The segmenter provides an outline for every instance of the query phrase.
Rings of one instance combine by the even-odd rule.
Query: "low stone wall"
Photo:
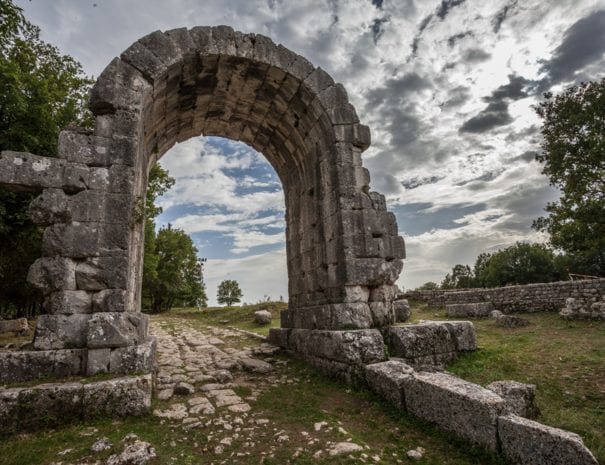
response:
[[[153,369],[155,357],[156,343],[155,338],[149,338],[144,342],[138,345],[115,348],[89,349],[67,349],[23,351],[0,351],[0,384],[7,384],[31,381],[50,378],[64,378],[72,376],[90,376],[102,373],[122,374],[135,373],[150,373]]]
[[[494,391],[461,379],[449,373],[415,371],[411,366],[399,361],[388,361],[366,366],[366,379],[370,388],[397,408],[440,427],[491,451],[502,453],[512,465],[598,465],[592,453],[587,449],[578,435],[560,429],[549,427],[534,421],[510,413],[509,401]]]
[[[593,303],[605,300],[605,278],[598,279],[575,281],[564,281],[549,283],[542,283],[491,288],[480,288],[455,290],[408,291],[402,297],[426,302],[430,305],[442,307],[448,304],[457,304],[487,302],[491,302],[496,309],[506,313],[511,312],[559,311],[565,307],[566,299],[573,298],[583,306],[590,308]]]
[[[43,428],[53,427],[74,422],[103,417],[122,417],[144,414],[150,410],[152,395],[152,374],[87,383],[80,382],[43,384],[32,387],[12,388],[0,388],[0,436],[22,431],[32,431]]]

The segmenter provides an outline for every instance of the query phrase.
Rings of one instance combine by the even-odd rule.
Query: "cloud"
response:
[[[505,20],[509,15],[510,11],[511,11],[518,5],[518,0],[514,0],[507,4],[492,18],[493,32],[497,34],[500,30],[502,25]]]
[[[541,90],[560,82],[565,82],[573,80],[576,73],[595,61],[602,61],[605,51],[605,10],[598,10],[577,21],[567,29],[561,43],[555,50],[551,59],[543,64],[540,71],[547,75],[541,86]]]
[[[460,128],[459,132],[480,133],[490,131],[500,126],[504,126],[509,124],[514,120],[509,112],[509,102],[527,97],[528,93],[525,89],[534,83],[520,76],[510,75],[508,84],[502,85],[495,89],[490,96],[483,98],[489,104],[475,116],[464,122]]]
[[[449,13],[450,10],[455,7],[463,4],[467,0],[442,0],[440,6],[437,8],[436,15],[439,19],[443,21]]]

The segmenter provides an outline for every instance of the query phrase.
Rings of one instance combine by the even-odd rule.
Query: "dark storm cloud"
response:
[[[464,3],[467,0],[442,0],[441,4],[438,8],[436,12],[436,16],[440,18],[443,21],[446,17],[451,9]]]
[[[449,47],[454,47],[455,44],[460,40],[466,37],[471,36],[473,35],[472,31],[468,31],[460,33],[450,36],[447,40]]]
[[[381,9],[382,9],[383,1],[384,0],[371,0],[371,2],[376,8]]]
[[[472,179],[461,182],[456,184],[456,186],[462,186],[480,182],[484,184],[484,185],[491,181],[495,179],[506,170],[503,167],[502,169],[494,170],[489,171],[479,176]]]
[[[474,205],[464,204],[455,204],[435,210],[428,211],[433,205],[430,203],[413,203],[391,207],[397,218],[400,229],[403,235],[410,235],[414,236],[437,229],[443,229],[447,230],[460,228],[468,224],[459,221],[465,216],[484,210],[487,206],[483,203]]]
[[[508,103],[503,101],[491,103],[477,115],[464,122],[458,132],[481,133],[486,132],[500,126],[508,125],[513,121],[508,109]]]
[[[541,84],[539,91],[545,90],[550,86],[562,82],[572,80],[575,73],[590,64],[602,60],[605,52],[605,10],[598,10],[581,19],[568,28],[560,45],[556,48],[552,58],[543,64],[541,71],[548,75]]]
[[[500,126],[504,126],[510,124],[513,120],[509,112],[509,102],[523,98],[528,97],[528,89],[532,87],[534,83],[520,76],[514,75],[509,75],[509,83],[501,86],[494,90],[491,95],[482,99],[489,104],[478,114],[463,123],[458,132],[482,133],[493,129]]]
[[[535,161],[537,154],[538,156],[538,151],[528,150],[513,159],[513,161],[518,161],[516,160],[524,161],[528,163]]]
[[[418,32],[416,34],[413,40],[412,45],[412,55],[414,55],[415,57],[417,51],[419,42],[422,35],[425,29],[427,28],[433,17],[432,13],[423,19],[419,26]]]
[[[459,86],[452,89],[448,92],[449,99],[439,106],[443,109],[447,109],[450,108],[457,107],[467,102],[471,97],[470,88],[465,86]]]
[[[463,55],[463,61],[472,63],[476,63],[488,60],[492,55],[483,50],[476,48],[472,48],[465,51]]]
[[[402,181],[401,180],[401,185],[407,189],[407,190],[411,190],[427,184],[433,184],[445,178],[443,176],[441,177],[436,176],[432,176],[423,178],[416,177]]]
[[[399,101],[405,99],[409,94],[432,88],[431,82],[427,79],[414,72],[403,75],[399,77],[391,78],[387,79],[384,85],[370,90],[366,94],[368,110],[371,110],[380,105],[390,106],[397,105]]]
[[[382,35],[384,31],[383,27],[382,26],[383,24],[388,22],[390,20],[387,18],[378,18],[373,21],[373,23],[370,27],[370,28],[372,32],[374,42],[376,45],[379,39]]]
[[[493,29],[494,33],[498,33],[503,23],[509,14],[512,9],[517,6],[518,0],[515,0],[504,6],[504,7],[496,14],[492,20]]]

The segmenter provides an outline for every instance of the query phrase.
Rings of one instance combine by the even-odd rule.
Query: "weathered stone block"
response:
[[[495,308],[492,302],[482,302],[478,303],[449,304],[446,305],[447,316],[450,317],[488,317]]]
[[[62,314],[66,315],[77,314],[84,314],[92,312],[92,295],[86,291],[59,291],[51,294],[45,299],[44,306],[45,310],[50,314]]]
[[[354,365],[364,365],[385,360],[386,350],[383,339],[379,331],[370,329],[362,330],[338,331],[292,329],[289,335],[288,343],[289,349],[301,354],[307,354],[317,357]]]
[[[395,320],[393,311],[393,307],[391,302],[369,302],[368,304],[372,318],[372,327],[382,328],[393,324]]]
[[[20,319],[4,320],[0,320],[0,334],[5,333],[11,332],[16,333],[24,333],[29,331],[29,327],[28,322],[26,318],[18,318]]]
[[[347,261],[346,274],[346,285],[357,285],[374,286],[384,284],[394,284],[398,277],[403,267],[403,262],[400,260],[387,261],[381,258],[360,258]]]
[[[137,312],[127,312],[125,313],[95,313],[90,320],[88,327],[87,338],[87,347],[95,349],[98,348],[113,348],[130,346],[143,343],[147,339],[148,327],[148,316]]]
[[[0,153],[0,184],[10,185],[14,188],[19,188],[22,190],[34,191],[44,188],[62,188],[63,184],[63,171],[65,162],[56,158],[44,157],[22,152],[4,151]]]
[[[266,310],[261,310],[259,311],[254,312],[254,320],[256,324],[261,325],[265,325],[270,324],[272,320],[272,313]]]
[[[404,381],[414,374],[413,368],[403,362],[390,360],[385,362],[378,363],[365,366],[366,381],[372,391],[381,396],[398,409],[405,410]]]
[[[108,289],[126,289],[127,285],[128,263],[128,256],[119,254],[115,256],[92,258],[78,264],[75,270],[75,277],[78,289],[93,291],[98,291]]]
[[[284,349],[288,349],[289,345],[288,346],[289,335],[292,329],[285,327],[280,328],[271,328],[269,332],[268,339],[267,339],[269,343]]]
[[[44,233],[42,245],[42,251],[43,255],[52,257],[57,256],[76,258],[84,258],[98,255],[100,238],[103,226],[99,223],[71,223],[69,224],[56,224],[46,228]]]
[[[30,388],[22,389],[19,395],[18,401],[19,405],[19,413],[18,420],[20,429],[31,430],[37,429],[43,421],[46,425],[51,426],[57,425],[70,420],[80,420],[82,413],[82,395],[83,385],[80,383],[62,383],[58,384],[43,384]]]
[[[71,221],[71,214],[68,205],[68,197],[62,189],[45,189],[40,196],[33,200],[29,207],[28,213],[33,222],[40,225],[48,225],[56,223],[65,223]]]
[[[109,370],[112,373],[130,374],[137,373],[149,373],[153,371],[157,343],[155,338],[149,338],[140,344],[111,350]]]
[[[496,381],[485,387],[494,392],[504,399],[506,403],[504,413],[517,415],[526,418],[534,419],[539,415],[539,410],[535,403],[535,395],[536,385],[520,383],[515,381]]]
[[[72,315],[40,315],[37,321],[34,342],[35,349],[40,350],[65,349],[82,348],[86,347],[86,337],[90,315],[82,314],[76,314]]]
[[[75,262],[67,258],[57,257],[44,257],[36,260],[29,270],[27,281],[46,295],[56,291],[67,290],[76,290],[76,273],[75,275],[76,266]]]
[[[498,446],[497,427],[498,416],[502,413],[505,407],[505,401],[495,393],[480,386],[463,380],[447,373],[428,373],[420,372],[404,381],[405,402],[407,410],[414,415],[420,418],[436,424],[448,431],[452,432],[492,451],[496,451]]]
[[[393,301],[393,307],[395,319],[395,322],[404,322],[408,321],[411,315],[411,311],[410,306],[407,299],[401,299]]]
[[[107,289],[93,294],[92,301],[92,306],[93,312],[122,312],[127,311],[126,304],[126,297],[127,299],[126,291],[119,289]]]
[[[105,69],[98,78],[90,93],[89,107],[95,115],[100,115],[108,113],[114,113],[119,109],[140,110],[142,102],[142,93],[149,89],[150,85],[143,77],[139,71],[119,58],[115,58]],[[150,52],[145,50],[145,57],[149,58]],[[136,47],[143,49],[140,44]],[[134,50],[131,55],[136,55]]]
[[[73,349],[71,350],[31,351],[18,351],[0,352],[0,383],[12,383],[32,381],[38,379],[54,377],[58,378],[84,374],[86,365],[86,349]]]
[[[87,164],[96,162],[96,151],[94,143],[94,136],[90,130],[84,129],[74,125],[70,125],[64,130],[59,133],[58,150],[58,158],[67,160],[72,163]]]
[[[597,465],[596,459],[583,443],[582,439],[576,434],[559,429],[543,425],[537,422],[514,415],[499,416],[498,423],[498,434],[503,455],[512,463],[522,465]]]
[[[110,359],[111,349],[107,348],[105,349],[89,349],[87,356],[87,365],[86,372],[87,376],[93,376],[102,373],[109,373]]]
[[[84,419],[107,417],[124,417],[134,415],[141,415],[148,412],[151,407],[152,389],[152,379],[151,374],[141,376],[122,378],[100,382],[87,384],[83,388],[83,413]]]
[[[476,334],[474,324],[469,321],[445,321],[441,322],[436,322],[436,324],[442,324],[448,328],[454,339],[457,351],[473,351],[477,350]]]

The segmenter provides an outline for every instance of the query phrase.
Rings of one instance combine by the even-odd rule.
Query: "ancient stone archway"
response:
[[[46,226],[42,257],[30,270],[30,280],[44,292],[47,315],[40,318],[34,344],[39,351],[85,351],[87,373],[102,371],[122,372],[147,371],[153,350],[148,342],[146,317],[139,312],[144,224],[142,213],[149,167],[175,143],[199,135],[217,135],[244,142],[265,155],[282,181],[286,202],[289,309],[282,317],[282,327],[310,330],[343,330],[382,327],[392,323],[397,278],[401,270],[404,248],[393,213],[387,212],[383,195],[369,191],[369,175],[361,161],[361,154],[370,144],[369,128],[361,124],[344,88],[319,67],[263,36],[236,32],[225,26],[157,31],[137,41],[103,71],[91,93],[90,106],[96,121],[92,133],[71,127],[60,134],[59,159],[45,159],[27,154],[3,153],[0,160],[0,183],[43,190],[32,206],[33,220]]]

